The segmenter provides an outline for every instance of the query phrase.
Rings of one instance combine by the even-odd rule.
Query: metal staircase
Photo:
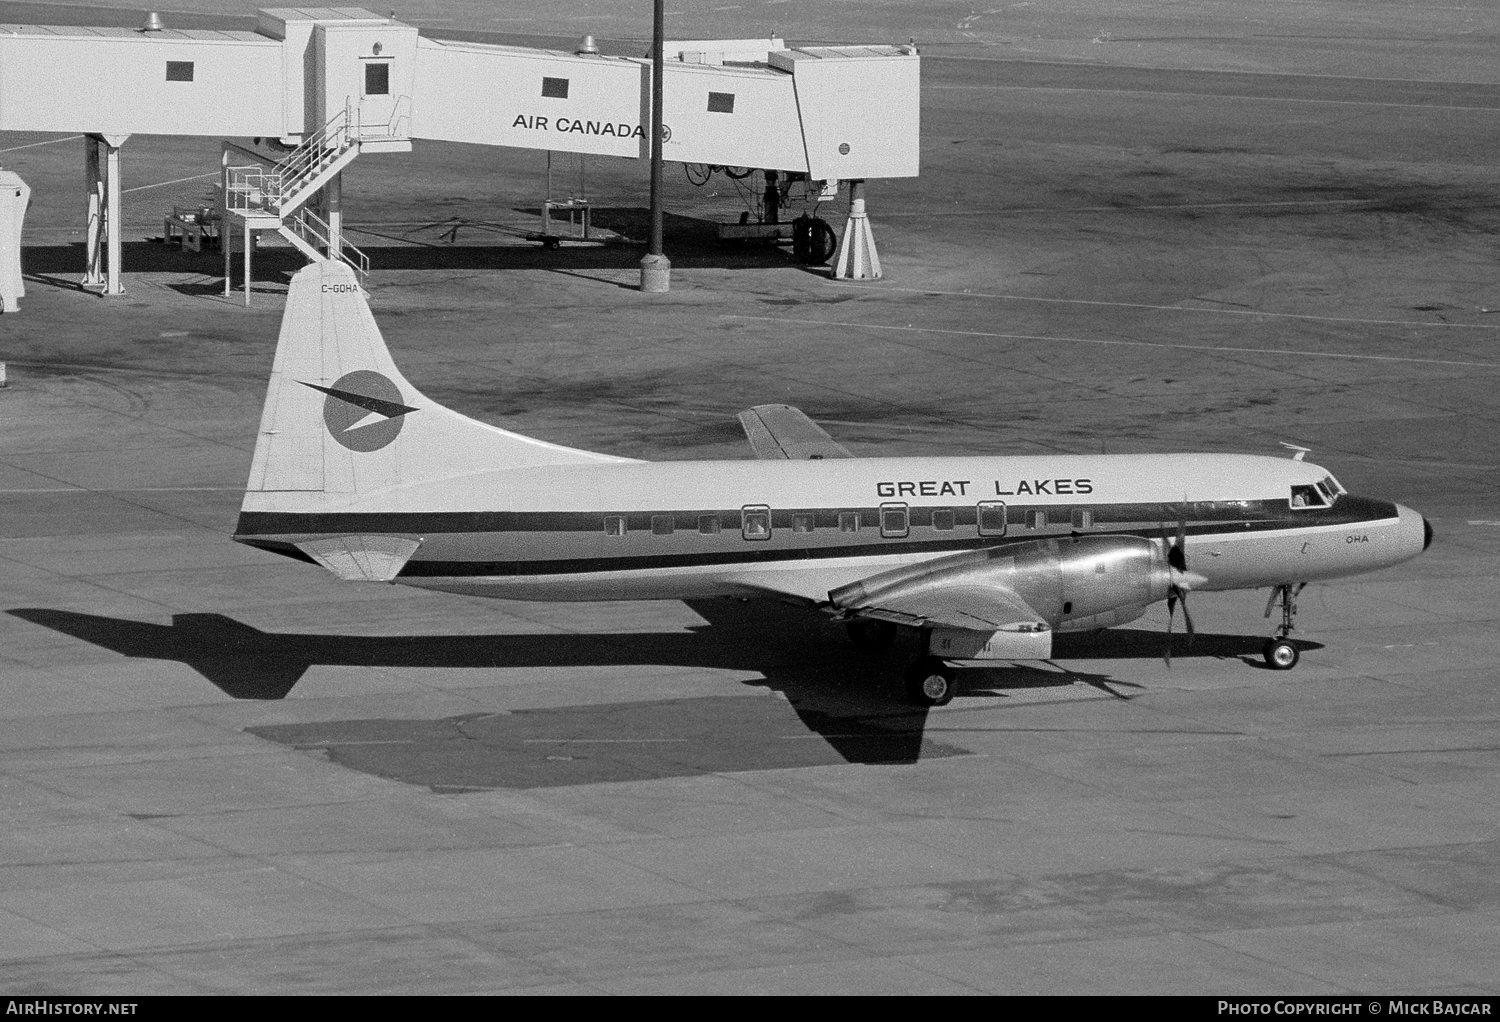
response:
[[[350,110],[346,107],[274,165],[224,166],[224,213],[238,218],[251,230],[274,229],[311,260],[340,259],[363,275],[369,271],[369,260],[359,249],[342,241],[336,246],[330,246],[330,226],[304,205],[360,154],[360,143]]]
[[[340,237],[340,251],[335,255],[330,239],[331,231],[328,224],[310,209],[302,209],[289,220],[284,220],[278,232],[313,262],[336,257],[350,266],[363,277],[369,273],[369,258],[364,252]]]

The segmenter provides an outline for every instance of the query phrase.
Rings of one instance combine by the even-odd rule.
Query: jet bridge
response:
[[[142,30],[0,25],[0,129],[84,134],[89,263],[85,282],[120,294],[121,150],[131,133],[270,138],[291,151],[276,163],[226,144],[221,233],[240,235],[248,254],[252,231],[279,230],[310,257],[344,258],[359,267],[341,237],[341,170],[359,154],[408,152],[415,138],[642,159],[650,158],[650,59],[421,38],[415,27],[356,8],[270,9],[259,11],[256,31],[171,30],[153,14]],[[826,196],[848,181],[852,212],[836,272],[847,277],[880,275],[859,186],[866,179],[918,174],[919,58],[913,46],[793,47],[772,36],[761,40],[704,40],[673,43],[665,47],[664,155],[667,160],[710,166],[752,168],[806,180]]]

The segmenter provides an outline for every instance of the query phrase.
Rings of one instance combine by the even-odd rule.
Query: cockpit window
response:
[[[1338,495],[1347,494],[1347,490],[1333,477],[1330,475],[1323,480],[1323,484],[1330,494],[1335,500]]]
[[[1290,504],[1293,509],[1320,507],[1326,507],[1330,504],[1316,485],[1295,485],[1291,487]]]

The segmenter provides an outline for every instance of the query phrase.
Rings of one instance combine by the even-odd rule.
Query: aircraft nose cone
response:
[[[1389,564],[1394,564],[1418,556],[1430,546],[1433,535],[1431,526],[1424,516],[1409,507],[1397,504],[1395,508],[1398,520],[1398,526],[1392,538],[1395,542],[1391,552],[1394,558]]]

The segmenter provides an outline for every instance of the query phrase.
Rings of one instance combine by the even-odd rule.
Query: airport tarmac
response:
[[[1351,489],[1418,508],[1438,533],[1427,554],[1395,569],[1307,588],[1300,601],[1301,665],[1281,674],[1260,664],[1265,592],[1194,596],[1197,638],[1164,663],[1165,608],[1122,630],[1061,640],[1052,664],[973,673],[951,705],[925,712],[904,705],[897,677],[909,650],[872,657],[812,611],[760,603],[518,604],[351,583],[231,541],[293,256],[270,250],[258,260],[251,307],[222,296],[219,256],[174,253],[153,242],[163,210],[203,192],[218,162],[217,140],[129,140],[125,297],[82,293],[81,142],[0,133],[0,160],[34,187],[21,312],[0,317],[0,627],[0,991],[8,995],[194,993],[1500,993],[1500,501],[1500,259],[1493,140],[1500,115],[1493,8],[1338,3],[1267,5],[1247,24],[1235,4],[1121,5],[1096,25],[1084,4],[969,15],[892,2],[806,8],[805,36],[869,41],[924,39],[922,177],[868,188],[884,280],[834,283],[775,250],[721,250],[705,236],[742,207],[723,177],[698,190],[668,166],[670,295],[637,293],[639,247],[541,249],[522,240],[542,194],[539,154],[422,144],[410,155],[360,158],[346,175],[345,208],[372,260],[371,305],[399,364],[429,396],[477,417],[552,441],[644,458],[749,457],[734,413],[756,402],[796,403],[858,454],[1250,452],[1301,444]],[[629,236],[643,223],[644,167],[601,159],[588,173],[603,219]],[[416,12],[452,31],[523,32],[479,17],[476,3],[431,3]],[[795,18],[769,3],[724,12],[730,35],[768,21],[795,41]],[[564,16],[529,0],[506,10],[562,38]],[[584,4],[591,31],[618,6]]]

